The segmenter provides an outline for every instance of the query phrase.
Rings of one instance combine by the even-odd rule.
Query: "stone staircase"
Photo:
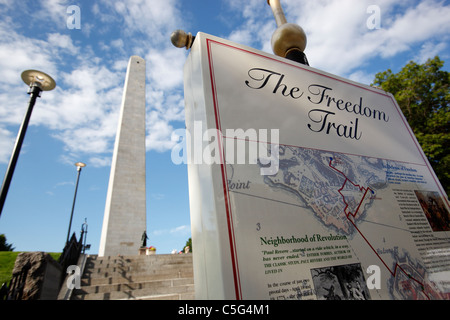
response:
[[[192,254],[163,254],[161,255],[111,256],[101,257],[95,256],[88,256],[81,280],[81,288],[73,290],[71,300],[190,300],[195,298],[194,289]]]

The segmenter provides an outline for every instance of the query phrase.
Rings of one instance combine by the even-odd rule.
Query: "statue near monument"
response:
[[[146,247],[147,247],[147,239],[149,239],[147,235],[145,229],[141,237],[141,248]]]

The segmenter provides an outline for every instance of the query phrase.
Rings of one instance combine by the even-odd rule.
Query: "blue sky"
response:
[[[146,109],[147,187],[147,229],[149,244],[156,247],[158,253],[169,253],[173,249],[181,249],[190,235],[189,198],[186,165],[173,165],[170,150],[176,143],[172,137],[173,130],[184,128],[183,66],[189,51],[173,47],[170,42],[170,33],[178,28],[194,34],[200,31],[224,38],[271,53],[270,38],[277,26],[266,0],[122,0],[71,1],[53,0],[26,1],[0,0],[0,122],[0,180],[4,176],[14,142],[28,103],[27,87],[19,77],[23,70],[38,69],[50,74],[58,83],[54,91],[44,92],[36,104],[0,221],[0,230],[17,251],[37,251],[60,252],[66,239],[77,173],[74,163],[80,161],[87,163],[81,174],[72,227],[78,234],[86,217],[88,225],[88,241],[92,246],[89,254],[98,253],[112,155],[127,63],[130,55],[139,55],[147,61]],[[410,60],[422,63],[438,54],[446,62],[450,55],[450,1],[376,0],[281,0],[288,22],[298,23],[306,31],[308,43],[305,51],[311,66],[361,83],[370,84],[376,73],[391,68],[395,73]],[[74,13],[66,9],[73,4],[80,8],[80,29],[69,29],[66,22]],[[375,4],[380,10],[379,28],[369,28],[366,23],[374,12],[366,10]]]

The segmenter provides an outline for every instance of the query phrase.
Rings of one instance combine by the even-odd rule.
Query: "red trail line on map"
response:
[[[373,247],[368,240],[356,225],[356,223],[349,218],[350,214],[354,219],[358,212],[369,190],[373,193],[373,191],[369,188],[365,188],[359,185],[354,183],[341,171],[332,165],[333,158],[330,157],[329,167],[340,173],[345,179],[345,180],[342,186],[338,191],[341,196],[343,201],[345,205],[344,212],[348,220],[355,228],[376,255],[391,274],[395,278],[398,268],[410,279],[414,281],[420,285],[425,296],[430,299],[426,293],[424,289],[424,284],[419,281],[410,275],[396,262],[394,269],[394,271],[392,271]],[[347,182],[350,182],[353,186],[358,187],[360,191],[364,191],[364,194],[357,208],[354,213],[348,212],[347,211],[349,204],[346,202],[345,197],[341,192],[344,188]]]

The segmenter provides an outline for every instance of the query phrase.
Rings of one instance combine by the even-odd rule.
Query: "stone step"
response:
[[[164,255],[103,257],[93,256],[88,257],[81,280],[81,288],[73,291],[72,300],[108,300],[133,299],[150,300],[195,299],[194,288],[192,254],[184,254],[182,255]]]
[[[171,266],[188,265],[192,264],[192,260],[175,260],[177,261],[169,260],[135,260],[128,262],[124,263],[104,262],[105,263],[92,262],[88,260],[85,267],[88,268],[102,268],[121,267],[125,268],[129,267],[140,266],[144,265],[147,266],[154,266],[156,267],[164,265],[164,266],[169,265]]]
[[[193,292],[187,292],[189,293],[173,294],[158,295],[146,296],[142,296],[134,300],[195,300],[195,293]]]
[[[133,275],[137,276],[144,275],[155,275],[159,274],[176,275],[181,272],[193,272],[193,266],[188,264],[187,265],[173,266],[169,265],[165,266],[160,266],[156,267],[152,266],[140,266],[133,268],[128,269],[124,268],[114,268],[114,267],[102,269],[85,269],[85,271],[82,278],[93,278],[116,277],[127,277]]]
[[[124,283],[114,284],[94,285],[88,286],[82,286],[79,290],[83,293],[89,294],[94,293],[103,293],[107,292],[118,291],[137,290],[144,289],[152,287],[174,287],[194,284],[193,278],[179,278],[175,279],[170,279],[154,280],[139,282]]]
[[[174,255],[169,255],[161,255],[139,256],[117,257],[107,257],[89,256],[85,268],[99,268],[136,266],[143,265],[149,266],[152,265],[156,266],[165,265],[173,265],[192,264],[192,254]]]
[[[163,270],[156,271],[153,273],[144,274],[136,275],[132,274],[128,275],[113,275],[101,277],[88,277],[84,276],[81,280],[81,286],[98,285],[115,284],[134,283],[167,279],[189,278],[193,278],[193,273],[192,269],[184,271],[180,271],[176,273],[171,272],[167,272]]]
[[[124,263],[116,262],[110,262],[100,263],[96,262],[92,263],[93,262],[87,261],[85,268],[102,268],[121,267],[125,268],[145,265],[148,266],[155,266],[155,267],[164,265],[165,266],[169,265],[172,266],[188,265],[192,264],[192,260],[174,260],[176,261],[170,260],[136,260]]]
[[[176,274],[180,271],[189,271],[193,270],[192,264],[185,264],[181,265],[170,265],[152,266],[144,265],[129,267],[119,267],[97,268],[85,268],[84,277],[94,278],[97,277],[120,276],[124,276],[132,274],[136,275],[145,274],[154,274],[160,272],[167,273]]]
[[[167,282],[158,283],[151,282],[147,283],[135,284],[135,288],[128,288],[125,286],[121,287],[120,291],[114,290],[110,291],[98,289],[105,292],[87,292],[86,288],[76,289],[72,298],[72,300],[100,300],[141,299],[141,297],[147,299],[163,299],[168,296],[174,296],[171,298],[179,297],[185,297],[181,299],[188,299],[189,295],[193,300],[194,292],[194,284],[176,285],[172,285]]]
[[[100,257],[96,255],[90,255],[89,258],[92,261],[96,263],[105,263],[109,262],[116,263],[128,263],[132,261],[141,261],[141,260],[157,262],[160,261],[192,261],[192,254],[157,254],[159,255],[154,255],[120,256],[115,257],[113,256],[108,256]]]

